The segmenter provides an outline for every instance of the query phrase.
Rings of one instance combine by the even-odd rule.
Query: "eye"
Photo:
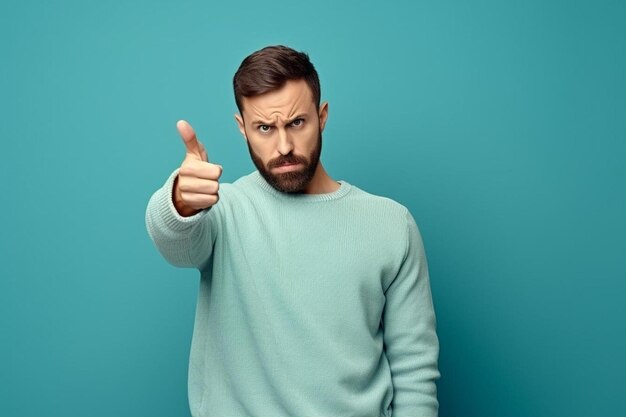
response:
[[[305,120],[301,118],[297,118],[299,119],[296,119],[291,122],[291,126],[295,127],[299,127],[303,125],[304,121]]]
[[[271,126],[267,125],[259,125],[257,129],[262,133],[269,133],[271,130]]]

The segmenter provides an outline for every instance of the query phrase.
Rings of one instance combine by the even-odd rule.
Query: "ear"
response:
[[[319,114],[320,128],[320,132],[324,130],[325,126],[328,116],[328,102],[325,102],[320,105],[318,116]]]
[[[247,140],[245,128],[243,118],[238,114],[234,114],[235,118],[238,125],[239,130],[243,137]]]

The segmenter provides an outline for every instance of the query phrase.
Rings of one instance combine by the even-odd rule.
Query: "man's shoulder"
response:
[[[352,204],[351,212],[369,222],[378,224],[387,229],[388,233],[393,233],[406,230],[409,225],[415,221],[409,209],[401,203],[389,197],[369,192],[352,184],[351,190]]]
[[[406,215],[408,211],[407,207],[395,200],[389,197],[368,192],[357,186],[351,184],[352,197],[354,201],[363,204],[369,205],[375,208],[400,215]]]

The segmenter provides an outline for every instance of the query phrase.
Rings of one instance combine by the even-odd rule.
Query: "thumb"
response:
[[[185,145],[188,154],[191,154],[198,157],[200,160],[208,161],[207,155],[206,151],[204,147],[198,140],[195,132],[192,127],[187,121],[183,120],[179,120],[177,123],[177,129]]]

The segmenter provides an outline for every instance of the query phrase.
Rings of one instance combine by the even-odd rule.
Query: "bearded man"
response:
[[[233,79],[235,99],[239,112],[234,116],[257,170],[230,184],[219,182],[223,167],[209,161],[207,152],[188,122],[179,121],[177,127],[187,150],[183,163],[151,197],[146,214],[147,229],[157,248],[168,261],[176,266],[197,268],[201,274],[189,369],[189,399],[192,416],[261,417],[355,416],[362,417],[432,417],[438,414],[437,388],[439,347],[426,258],[418,227],[407,208],[389,199],[370,194],[345,181],[331,179],[321,163],[322,135],[328,116],[328,102],[321,103],[319,77],[307,54],[282,46],[269,46],[245,57]]]

